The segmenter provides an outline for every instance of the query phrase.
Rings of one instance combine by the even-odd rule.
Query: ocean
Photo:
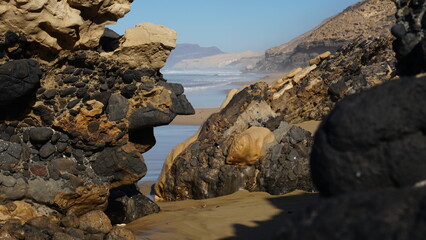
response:
[[[194,108],[218,108],[226,97],[228,91],[242,86],[236,82],[250,81],[259,79],[264,76],[260,74],[249,74],[233,71],[200,71],[196,70],[190,71],[162,70],[164,77],[168,82],[183,84],[185,91],[185,95]],[[140,181],[156,181],[161,171],[165,159],[172,148],[196,133],[199,128],[197,125],[169,125],[154,128],[154,132],[157,144],[150,150],[143,154],[148,170],[147,175]]]

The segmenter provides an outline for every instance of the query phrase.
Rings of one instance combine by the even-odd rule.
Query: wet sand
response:
[[[172,202],[162,202],[158,203],[162,211],[159,213],[144,217],[129,224],[126,227],[134,232],[138,239],[150,239],[154,240],[167,239],[269,239],[276,234],[283,221],[295,213],[301,211],[311,204],[318,201],[318,195],[300,191],[296,191],[285,195],[275,196],[262,192],[250,192],[243,190],[227,196],[203,200],[191,200]]]

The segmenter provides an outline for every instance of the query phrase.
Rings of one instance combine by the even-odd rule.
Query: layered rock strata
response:
[[[297,67],[306,67],[311,59],[317,55],[327,51],[334,52],[344,45],[361,36],[364,38],[388,34],[389,28],[393,25],[395,20],[394,15],[395,11],[395,7],[391,0],[364,0],[349,7],[339,14],[326,20],[312,30],[294,39],[287,43],[267,50],[264,58],[253,67],[246,70],[268,72],[279,71],[288,71]]]

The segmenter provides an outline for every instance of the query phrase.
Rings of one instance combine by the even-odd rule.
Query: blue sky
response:
[[[240,52],[248,50],[261,51],[282,44],[313,28],[325,19],[338,13],[359,0],[306,0],[302,1],[286,0],[216,0],[212,1],[202,0],[134,0],[131,11],[116,24],[109,27],[120,34],[124,33],[125,29],[133,27],[138,23],[147,22],[163,25],[178,32],[178,43],[197,43],[204,47],[215,46],[226,52]]]

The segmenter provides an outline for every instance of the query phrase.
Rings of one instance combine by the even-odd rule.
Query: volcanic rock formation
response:
[[[127,222],[159,210],[157,206],[135,189],[134,184],[146,174],[147,169],[141,154],[149,150],[156,143],[152,128],[170,123],[177,114],[193,114],[194,110],[186,99],[181,85],[168,83],[159,71],[171,50],[175,45],[176,35],[174,31],[161,26],[145,23],[130,30],[121,38],[109,31],[105,35],[119,43],[111,49],[104,49],[99,45],[105,24],[115,21],[129,11],[130,1],[46,1],[4,1],[0,3],[0,27],[3,31],[0,37],[0,146],[0,208],[3,213],[0,220],[2,236],[17,234],[30,234],[36,229],[55,239],[69,239],[63,235],[99,234],[97,239],[108,238],[110,230],[116,236],[127,233],[123,230],[92,226],[90,222],[115,202],[119,202],[116,209],[111,210],[113,223],[118,219]],[[31,218],[43,216],[47,219],[45,224],[54,224],[39,226],[28,222]],[[80,224],[73,224],[73,234],[66,230],[71,219],[80,219]],[[70,219],[64,222],[57,222],[64,218]],[[61,52],[57,56],[51,52]],[[87,220],[87,226],[82,223]]]

